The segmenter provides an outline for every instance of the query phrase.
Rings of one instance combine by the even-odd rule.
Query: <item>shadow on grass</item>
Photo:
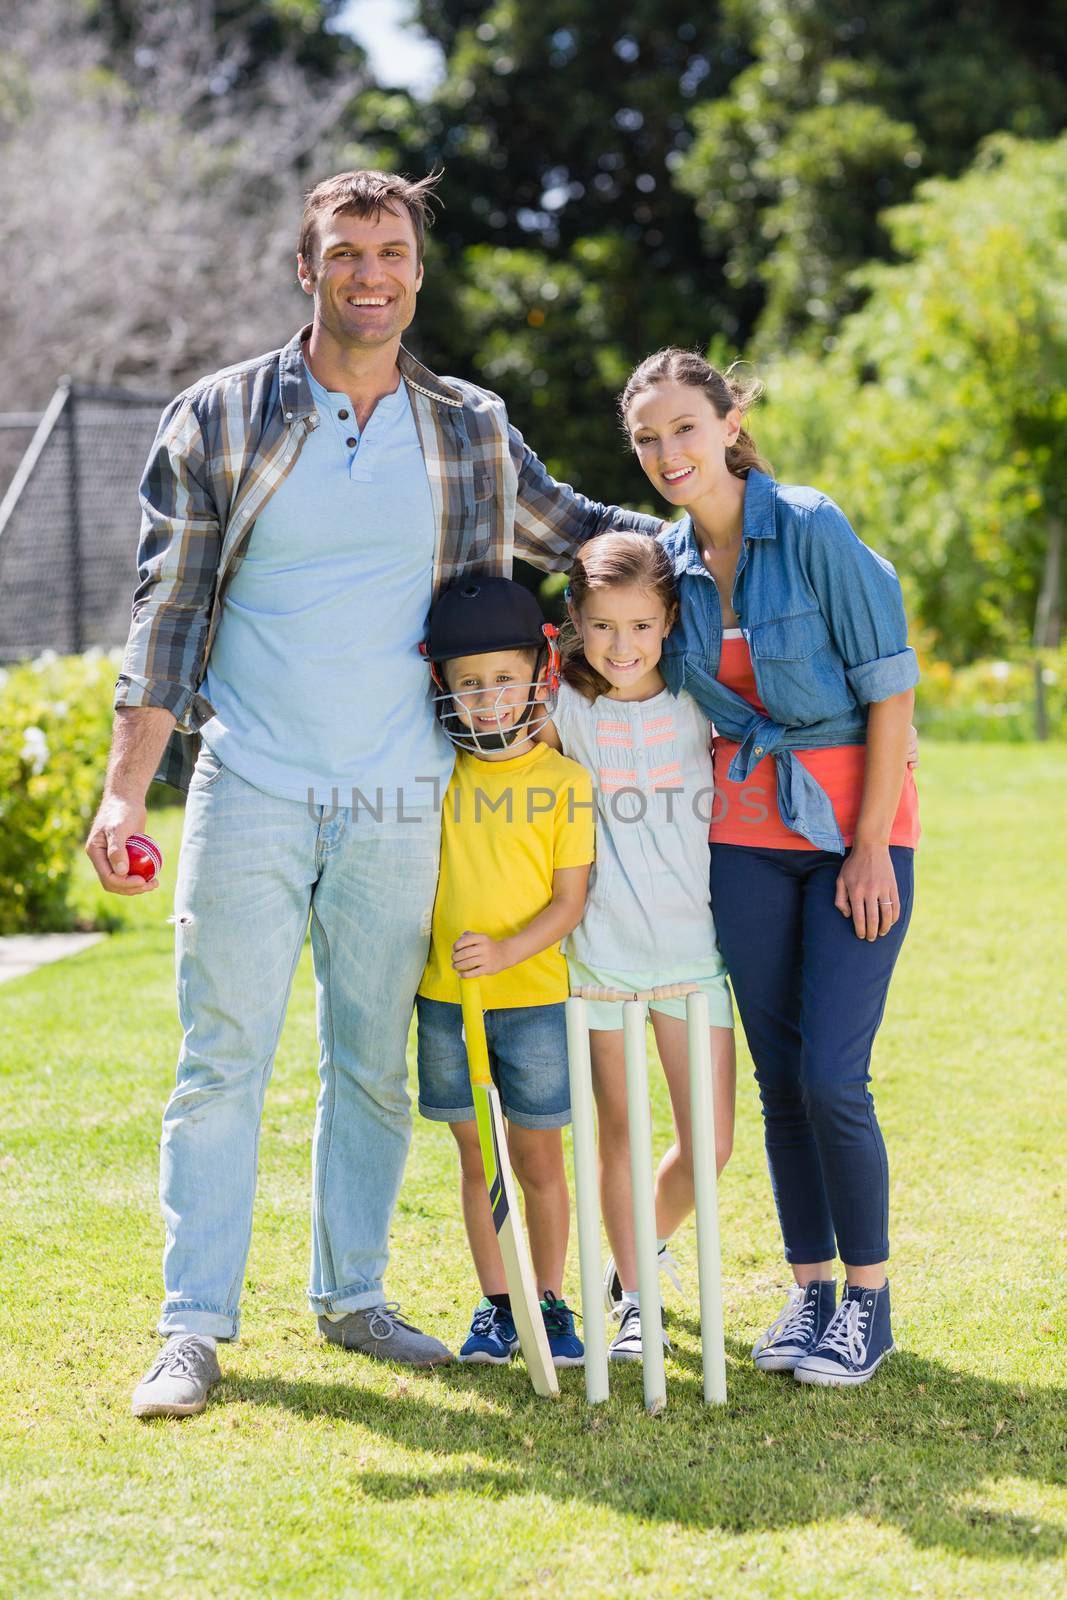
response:
[[[583,1498],[629,1515],[739,1533],[819,1523],[858,1514],[878,1524],[897,1526],[918,1547],[941,1547],[975,1559],[1050,1560],[1067,1550],[1067,1528],[1011,1513],[987,1503],[998,1479],[1063,1482],[1067,1391],[1023,1388],[960,1374],[924,1358],[898,1353],[869,1388],[844,1392],[806,1388],[787,1377],[763,1377],[750,1368],[747,1349],[733,1342],[728,1347],[730,1395],[727,1407],[710,1409],[702,1405],[699,1358],[682,1350],[669,1365],[669,1412],[656,1422],[643,1416],[639,1367],[621,1372],[607,1407],[587,1408],[581,1371],[563,1372],[559,1403],[537,1401],[519,1364],[510,1369],[440,1368],[430,1376],[398,1375],[398,1392],[388,1396],[359,1387],[359,1366],[340,1351],[337,1383],[292,1382],[276,1378],[226,1378],[218,1397],[356,1425],[437,1459],[475,1455],[480,1465],[359,1473],[353,1490],[387,1502],[467,1493],[489,1499],[531,1493]]]

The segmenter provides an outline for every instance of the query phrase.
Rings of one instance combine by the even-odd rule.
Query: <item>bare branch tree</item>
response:
[[[358,99],[368,80],[358,75],[324,90],[284,60],[258,76],[254,92],[233,91],[241,60],[236,47],[213,48],[197,0],[143,0],[132,75],[112,71],[99,39],[86,32],[76,0],[17,0],[9,13],[0,65],[0,321],[7,385],[0,409],[42,404],[60,372],[95,381],[167,389],[286,340],[305,315],[306,302],[295,285],[295,241],[303,190],[326,172],[372,159],[350,135],[359,126]]]

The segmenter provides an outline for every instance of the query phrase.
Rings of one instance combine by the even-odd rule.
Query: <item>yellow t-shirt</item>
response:
[[[422,997],[459,1003],[459,978],[450,961],[453,944],[464,931],[479,932],[500,940],[517,934],[551,903],[554,870],[590,864],[594,857],[595,819],[590,775],[583,767],[544,744],[501,762],[486,761],[460,750],[443,806],[441,866],[433,917],[430,953],[419,989]],[[553,1004],[566,1000],[568,988],[566,963],[558,943],[511,968],[479,980],[483,1003],[487,1009]]]

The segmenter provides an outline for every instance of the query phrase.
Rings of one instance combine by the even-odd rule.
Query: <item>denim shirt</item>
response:
[[[750,651],[757,691],[767,713],[763,715],[718,680],[723,630],[718,590],[702,561],[689,515],[668,526],[659,537],[673,560],[680,604],[680,617],[664,644],[661,670],[672,693],[688,690],[722,734],[740,745],[728,771],[731,779],[742,783],[765,755],[776,756],[778,807],[784,824],[820,849],[844,853],[845,846],[828,795],[795,755],[796,751],[866,743],[868,705],[913,688],[919,676],[916,654],[907,646],[907,627],[899,581],[892,565],[862,543],[835,502],[813,488],[782,485],[753,468],[746,479],[741,547],[731,601]]]

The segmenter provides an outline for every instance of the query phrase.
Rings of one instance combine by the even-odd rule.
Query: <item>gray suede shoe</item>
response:
[[[416,1367],[430,1367],[451,1362],[454,1358],[452,1352],[441,1342],[415,1328],[400,1316],[398,1303],[392,1302],[352,1312],[337,1322],[323,1316],[318,1317],[319,1330],[327,1341],[367,1355]]]
[[[179,1417],[204,1411],[210,1389],[222,1378],[215,1351],[194,1335],[173,1335],[168,1340],[157,1359],[133,1394],[132,1409],[134,1415],[143,1418],[171,1416]]]

